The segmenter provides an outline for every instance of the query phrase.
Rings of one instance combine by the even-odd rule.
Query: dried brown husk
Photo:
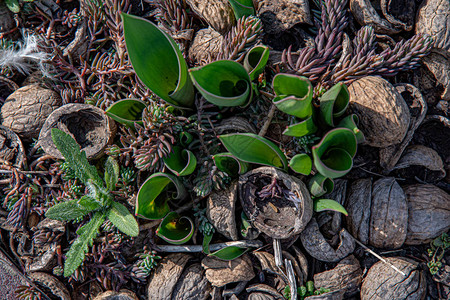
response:
[[[236,180],[225,190],[216,191],[210,194],[207,201],[207,209],[206,211],[208,219],[217,231],[222,234],[226,237],[231,240],[238,240],[237,227],[235,217],[235,209],[237,197],[237,187],[238,185]]]
[[[135,293],[132,292],[128,290],[123,289],[119,291],[107,291],[98,295],[93,299],[95,300],[138,300],[138,298]]]
[[[39,254],[34,257],[32,262],[28,265],[27,266],[27,272],[34,272],[51,271],[57,264],[56,253],[57,245],[56,243],[52,243],[50,244],[46,244],[44,248],[45,250],[40,252]]]
[[[231,6],[227,0],[186,0],[187,3],[197,15],[204,19],[211,27],[219,33],[224,34],[228,32],[235,23],[235,18],[233,10]]]
[[[362,26],[368,25],[373,27],[376,33],[387,34],[395,34],[401,31],[403,26],[397,26],[388,22],[386,19],[384,19],[377,13],[370,0],[350,0],[350,9],[357,22]]]
[[[171,300],[204,300],[208,299],[211,287],[205,275],[205,271],[204,271],[199,263],[188,266],[185,270],[178,281],[178,282],[174,288]]]
[[[71,297],[67,289],[64,284],[55,277],[43,272],[34,272],[28,274],[29,278],[38,284],[45,287],[51,291],[52,295],[59,299],[64,300],[71,300]]]
[[[103,110],[97,107],[87,104],[71,103],[73,104],[67,104],[53,111],[46,120],[39,135],[39,144],[46,153],[58,159],[63,159],[63,157],[53,142],[51,135],[51,128],[57,128],[71,135],[86,153],[86,157],[91,160],[96,159],[102,156],[107,145],[112,144],[117,128],[115,123],[110,117],[105,114]]]
[[[300,233],[307,225],[312,216],[313,208],[313,204],[310,196],[305,184],[300,180],[281,171],[272,167],[262,167],[253,170],[239,177],[239,194],[242,206],[245,213],[252,223],[253,226],[270,237],[278,239],[287,239]],[[275,177],[285,185],[285,187],[298,196],[301,200],[298,210],[294,203],[286,199],[280,198],[272,198],[260,199],[256,194],[256,189],[258,189],[258,181],[261,176]]]
[[[341,230],[339,234],[340,243],[336,249],[332,247],[328,241],[323,236],[315,219],[313,218],[309,223],[305,230],[300,234],[300,237],[302,244],[309,255],[321,261],[330,262],[336,262],[342,259],[347,256],[354,251],[355,246],[355,242],[353,237],[344,229]]]
[[[208,63],[216,60],[218,55],[222,48],[224,37],[219,33],[210,27],[208,28],[199,30],[196,34],[189,49],[189,60],[194,64],[200,65],[204,65]]]
[[[361,179],[354,181],[350,187],[348,198],[346,202],[346,208],[348,215],[346,218],[348,230],[352,235],[364,244],[369,244],[370,219],[371,215],[372,181],[371,177],[366,179]]]
[[[7,162],[16,167],[19,168],[23,167],[24,162],[26,161],[25,152],[22,142],[17,134],[7,127],[0,125],[0,159]]]
[[[314,275],[314,283],[316,287],[330,289],[330,291],[341,290],[345,291],[344,297],[349,297],[357,293],[361,284],[362,280],[362,272],[359,261],[352,255],[350,255],[339,262],[336,267],[330,270],[320,273]]]
[[[413,28],[415,16],[415,0],[381,0],[381,3],[380,3],[383,14],[387,21],[391,23],[394,27],[402,29],[406,31],[411,31]]]
[[[441,95],[441,99],[445,101],[450,101],[450,51],[447,56],[437,52],[433,51],[431,53],[423,58],[423,62],[430,71],[435,77],[439,84],[443,86],[444,90]]]
[[[277,290],[267,285],[263,284],[254,284],[246,289],[246,290],[249,294],[247,300],[280,300],[285,299]]]
[[[368,300],[401,299],[424,299],[426,291],[426,280],[424,274],[418,268],[418,264],[415,262],[409,259],[401,257],[391,257],[386,259],[389,263],[393,265],[407,275],[405,276],[399,273],[388,264],[381,261],[378,262],[371,267],[364,280],[361,290],[361,300]]]
[[[21,137],[25,141],[30,141],[39,136],[39,133],[47,117],[56,109],[61,106],[62,101],[59,95],[55,92],[51,90],[43,88],[38,85],[28,85],[18,89],[8,96],[0,111],[1,125],[5,126],[11,129]]]
[[[287,0],[260,0],[260,7],[256,13],[265,25],[264,31],[270,33],[277,32],[279,33],[283,31],[291,29],[295,25],[300,23],[312,25],[310,10],[308,1],[304,0],[297,1]]]
[[[244,255],[235,259],[231,261],[224,261],[214,257],[210,256],[205,257],[201,262],[202,266],[206,271],[206,276],[209,282],[214,286],[221,287],[227,284],[235,282],[244,281],[249,281],[255,277],[255,274],[253,270],[253,264],[248,255],[244,253]]]
[[[147,290],[148,299],[159,300],[157,299],[164,300],[171,299],[172,294],[175,287],[177,283],[183,272],[184,268],[187,263],[191,258],[191,256],[186,254],[180,253],[174,253],[176,254],[171,254],[162,259],[157,268],[151,276]]]
[[[402,142],[407,132],[410,122],[410,114],[409,109],[404,99],[395,88],[387,81],[380,77],[372,76],[366,76],[352,83],[348,88],[350,96],[349,110],[359,116],[359,128],[363,131],[366,138],[366,144],[375,147],[382,148]]]
[[[407,186],[404,189],[407,199],[408,209],[408,229],[405,244],[412,245],[424,244],[428,243],[433,239],[439,236],[450,229],[450,195],[436,186],[427,184],[417,184],[413,185]]]
[[[433,39],[433,46],[448,55],[450,55],[450,2],[445,0],[424,0],[422,3],[417,12],[416,29],[416,34],[422,33],[429,34]]]
[[[446,175],[442,159],[439,155],[434,149],[421,145],[412,145],[407,148],[405,152],[397,164],[393,169],[406,169],[412,166],[419,166],[425,168],[430,172],[434,172],[437,176],[433,176],[433,180],[437,181],[445,177]],[[426,179],[430,180],[430,175],[428,175]]]

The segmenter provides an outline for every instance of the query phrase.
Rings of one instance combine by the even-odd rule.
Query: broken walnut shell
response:
[[[174,288],[171,299],[178,300],[176,299],[185,300],[204,300],[208,299],[211,289],[210,284],[206,278],[205,273],[200,264],[196,263],[187,267],[182,274]]]
[[[21,137],[25,141],[30,141],[39,136],[39,133],[47,117],[56,109],[62,105],[62,101],[59,95],[55,92],[49,89],[44,88],[36,84],[22,87],[18,89],[8,96],[0,111],[1,125],[5,126],[11,129]]]
[[[21,168],[26,160],[25,151],[22,142],[17,134],[13,131],[7,127],[0,125],[0,159],[9,163],[18,168]]]
[[[396,88],[383,78],[374,76],[367,76],[353,82],[348,88],[350,96],[349,110],[359,116],[359,128],[363,131],[366,138],[366,142],[369,146],[382,148],[402,142],[408,130],[410,122],[410,114],[408,106],[403,98]]]
[[[408,206],[408,227],[405,244],[412,245],[424,244],[428,243],[432,240],[450,229],[450,195],[436,186],[428,184],[415,184],[404,187]]]
[[[187,3],[196,14],[202,18],[215,30],[220,33],[223,34],[227,33],[235,23],[235,17],[234,12],[231,6],[227,0],[186,0]]]
[[[415,262],[409,259],[401,257],[387,257],[388,264],[380,261],[373,265],[369,270],[362,285],[360,295],[362,300],[406,299],[424,299],[426,291],[426,280],[423,272],[418,269],[418,264]],[[402,275],[392,268],[389,264],[394,265],[396,268],[403,272],[406,276]]]
[[[450,55],[450,36],[449,32],[450,24],[450,1],[440,0],[424,0],[418,10],[416,22],[416,34],[429,34],[433,39],[433,46]]]
[[[260,167],[240,176],[239,181],[239,195],[243,209],[253,226],[270,237],[277,239],[288,239],[300,233],[307,225],[312,216],[313,210],[313,204],[308,190],[306,186],[300,179],[289,175],[273,167]],[[261,181],[262,177],[271,181],[273,177],[282,182],[284,186],[300,200],[298,204],[283,197],[268,197],[264,199],[260,199],[256,194],[261,187]]]
[[[39,137],[39,144],[46,153],[58,159],[63,159],[63,157],[53,142],[51,135],[51,128],[57,128],[71,135],[86,153],[86,157],[91,160],[99,158],[103,153],[106,146],[112,143],[117,129],[114,121],[100,108],[87,104],[72,103],[63,106],[51,113],[45,122],[41,130]]]
[[[402,30],[402,26],[397,26],[391,23],[384,19],[379,15],[375,9],[372,4],[373,2],[369,0],[350,0],[349,6],[352,13],[356,21],[362,26],[368,25],[374,28],[376,33],[387,34],[394,34],[398,33]]]

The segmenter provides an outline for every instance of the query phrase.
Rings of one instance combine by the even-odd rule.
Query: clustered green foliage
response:
[[[445,252],[450,248],[450,238],[447,233],[443,233],[441,236],[435,239],[430,243],[430,247],[427,251],[430,259],[427,265],[431,274],[434,275],[438,273],[443,264],[441,261],[444,256]]]
[[[58,129],[54,128],[51,132],[53,141],[66,160],[67,165],[73,172],[74,176],[80,180],[87,188],[89,193],[77,199],[62,202],[48,209],[46,213],[47,218],[63,221],[83,220],[88,214],[90,216],[89,221],[77,230],[78,237],[72,245],[66,256],[64,268],[64,276],[69,277],[80,266],[84,259],[89,246],[92,246],[94,239],[97,235],[100,227],[104,222],[107,219],[122,232],[130,236],[137,236],[139,232],[139,227],[134,217],[123,204],[115,201],[111,192],[116,188],[120,173],[118,164],[111,156],[107,159],[104,172],[104,179],[101,178],[96,168],[89,164],[84,151],[80,151],[80,147],[70,135]]]
[[[321,288],[317,289],[314,286],[314,282],[312,281],[308,281],[307,283],[306,281],[306,286],[302,286],[297,288],[298,299],[303,300],[307,297],[310,296],[320,295],[326,293],[330,292],[330,289]],[[286,286],[283,292],[283,296],[287,299],[289,300],[291,299],[290,288],[289,286]]]

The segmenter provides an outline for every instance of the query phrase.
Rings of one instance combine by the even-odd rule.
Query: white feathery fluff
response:
[[[50,54],[43,52],[38,49],[38,36],[31,34],[24,34],[24,41],[18,43],[17,48],[12,46],[6,49],[0,49],[0,69],[7,68],[11,69],[15,69],[23,74],[29,74],[32,67],[37,66],[44,76],[48,76],[48,67],[44,62],[50,59]]]

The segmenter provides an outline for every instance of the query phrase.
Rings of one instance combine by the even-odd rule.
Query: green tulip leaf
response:
[[[222,143],[229,152],[238,159],[246,162],[276,167],[282,169],[287,170],[288,163],[284,153],[272,142],[263,137],[250,133],[234,133],[230,134],[218,136]]]
[[[173,39],[156,25],[142,18],[123,13],[121,14],[123,22],[125,42],[130,60],[133,67],[140,80],[154,93],[162,99],[172,105],[180,107],[192,107],[194,103],[194,89],[188,73],[188,68],[185,60],[179,48]]]
[[[337,128],[328,132],[317,145],[312,147],[312,151],[315,167],[324,177],[335,178],[341,177],[348,173],[352,167],[353,163],[353,158],[356,153],[357,145],[356,137],[350,129],[344,128]]]
[[[273,101],[277,108],[286,113],[300,118],[306,118],[312,115],[313,110],[311,104],[313,93],[313,89],[311,83],[307,78],[295,75],[287,74],[277,74],[274,78],[272,84],[276,96]]]
[[[334,118],[342,116],[345,112],[348,106],[349,102],[349,93],[346,85],[342,83],[337,83],[320,97],[320,107],[321,115],[326,124],[330,126],[334,127]]]
[[[193,83],[206,100],[218,106],[224,106],[228,107],[233,106],[244,106],[251,101],[252,93],[251,81],[247,72],[243,66],[235,61],[225,60],[220,60],[200,67],[194,68],[189,70]]]
[[[219,170],[226,173],[230,176],[238,176],[239,174],[243,174],[247,172],[249,168],[249,164],[245,162],[238,159],[230,153],[218,153],[213,156],[213,159],[216,166]]]
[[[191,151],[184,149],[183,150],[179,147],[175,145],[172,150],[168,157],[164,158],[164,162],[167,168],[177,176],[185,176],[189,175],[193,173],[195,169],[197,164],[197,160],[195,156]]]
[[[222,249],[216,251],[208,255],[218,258],[222,260],[229,261],[233,260],[241,256],[246,253],[249,249],[248,248],[233,246],[229,246]]]
[[[175,199],[181,199],[185,197],[186,193],[184,186],[175,176],[163,173],[154,173],[145,181],[138,191],[135,211],[136,215],[143,218],[155,220],[163,218],[170,210],[168,202],[171,198],[168,189],[174,185],[176,190],[176,195]]]
[[[314,122],[313,116],[311,116],[306,119],[298,123],[288,126],[283,133],[284,135],[296,137],[301,137],[307,135],[313,134],[317,131],[317,127]]]
[[[179,213],[173,212],[169,212],[164,218],[156,231],[156,234],[167,242],[173,244],[179,245],[185,243],[190,240],[194,232],[194,225],[192,221],[189,217],[184,216],[180,217]]]
[[[362,131],[357,127],[359,123],[359,119],[357,115],[353,114],[351,114],[343,119],[339,122],[337,127],[343,127],[352,130],[356,137],[357,141],[357,143],[361,143],[365,141],[365,137]]]
[[[336,201],[331,199],[315,199],[314,202],[314,210],[315,212],[328,211],[326,210],[338,212],[343,214],[348,217],[348,213],[344,207]]]
[[[334,184],[333,180],[324,176],[320,174],[316,174],[309,180],[308,185],[309,190],[312,196],[317,197],[319,197],[325,194],[330,193],[331,193],[334,188]]]
[[[137,123],[142,126],[142,114],[144,110],[147,106],[145,102],[137,99],[124,99],[114,103],[106,110],[106,114],[114,120],[121,124],[134,128],[134,124]]]
[[[259,75],[263,72],[269,58],[269,49],[267,46],[263,46],[259,45],[254,47],[248,51],[244,59],[244,67],[247,71],[252,81],[258,78]]]
[[[228,0],[233,9],[236,19],[240,19],[241,17],[246,16],[255,15],[255,10],[253,6],[253,1],[251,0]]]
[[[17,0],[5,0],[6,5],[10,11],[14,13],[18,13],[20,12],[20,8],[19,1]]]
[[[294,172],[299,173],[304,175],[308,175],[311,173],[312,167],[312,161],[310,157],[306,154],[302,153],[303,154],[298,154],[296,155],[290,160],[289,165]]]

